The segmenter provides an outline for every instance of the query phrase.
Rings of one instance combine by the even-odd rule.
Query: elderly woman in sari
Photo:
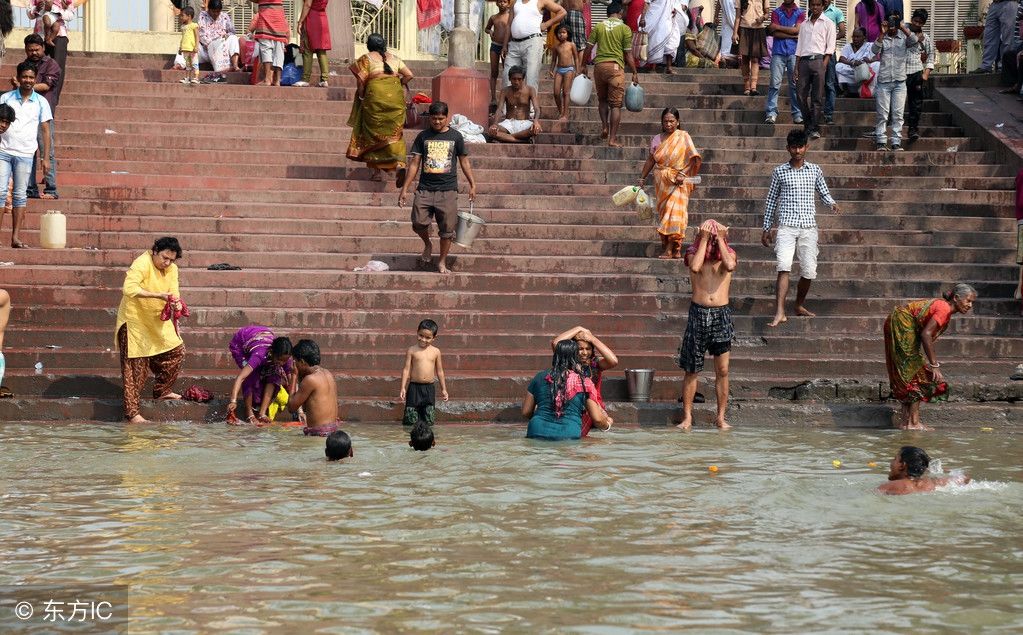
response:
[[[669,107],[663,110],[661,117],[662,133],[652,138],[649,157],[644,165],[639,182],[642,188],[652,169],[654,172],[656,207],[659,218],[657,232],[660,237],[662,250],[659,259],[682,259],[682,245],[688,222],[688,202],[695,185],[685,179],[697,175],[703,162],[688,132],[679,129],[679,110]]]
[[[901,403],[900,429],[928,429],[920,422],[920,402],[947,399],[948,386],[944,379],[936,354],[935,342],[944,331],[955,314],[969,312],[978,295],[972,286],[960,283],[937,299],[914,301],[894,309],[884,323],[885,357],[893,397]]]
[[[556,351],[558,342],[565,340],[575,340],[579,350],[579,371],[582,376],[589,379],[593,382],[595,390],[591,396],[603,410],[604,404],[602,397],[602,379],[604,371],[612,369],[618,365],[618,359],[612,350],[591,332],[582,326],[577,326],[556,336],[551,342],[552,350]],[[593,419],[587,411],[582,416],[582,429],[581,436],[586,437],[593,424]]]
[[[382,181],[382,171],[397,170],[398,186],[402,184],[406,163],[406,146],[402,136],[405,119],[405,102],[403,90],[414,77],[412,72],[396,55],[388,52],[386,42],[381,34],[373,33],[366,41],[367,53],[359,58],[350,68],[357,80],[358,89],[348,123],[352,130],[352,136],[347,152],[348,159],[365,162],[372,171],[371,180]]]
[[[880,65],[871,47],[866,41],[866,32],[862,27],[853,30],[851,42],[846,44],[842,49],[836,69],[839,85],[845,93],[853,93],[859,96],[861,82],[856,79],[856,68],[867,63],[872,72],[870,79],[866,82],[872,95],[876,82],[877,72]]]
[[[689,25],[688,0],[651,0],[646,7],[646,11],[640,26],[646,28],[649,35],[648,48],[648,64],[655,69],[658,64],[664,64],[664,74],[672,74],[671,66],[682,40],[683,35]]]
[[[578,342],[567,339],[558,342],[554,350],[551,367],[536,374],[530,384],[522,406],[522,415],[529,419],[526,437],[552,440],[578,439],[583,436],[582,419],[585,412],[601,430],[607,431],[611,428],[612,420],[599,404],[595,386],[590,379],[582,376],[579,371]]]
[[[685,59],[685,66],[692,68],[715,68],[720,66],[721,58],[719,41],[716,31],[716,24],[708,23],[699,28],[690,28],[685,35],[686,54]]]
[[[185,348],[173,320],[163,320],[161,315],[168,304],[177,309],[181,308],[177,266],[174,262],[181,257],[182,251],[176,238],[164,237],[155,241],[151,250],[137,257],[127,272],[115,328],[115,342],[119,352],[123,384],[125,417],[131,423],[146,423],[140,412],[139,400],[151,369],[155,376],[153,398],[168,400],[182,398],[171,390],[179,373],[184,356]]]

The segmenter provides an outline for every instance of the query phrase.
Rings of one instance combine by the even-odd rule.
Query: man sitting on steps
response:
[[[535,90],[531,86],[525,85],[525,70],[519,65],[508,70],[510,86],[503,89],[499,100],[498,109],[503,109],[506,118],[498,124],[490,126],[488,133],[494,140],[505,143],[514,143],[531,142],[541,131],[539,120],[540,110]],[[532,111],[533,117],[529,117]]]

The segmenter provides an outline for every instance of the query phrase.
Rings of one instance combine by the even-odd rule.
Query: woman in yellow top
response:
[[[373,33],[366,40],[367,53],[359,58],[350,68],[357,80],[358,87],[348,123],[353,131],[346,155],[351,160],[365,162],[372,172],[371,180],[382,181],[381,171],[397,170],[398,187],[403,185],[407,151],[403,136],[405,120],[405,102],[403,90],[414,77],[410,69],[395,55],[387,51],[386,42],[381,34]]]
[[[115,330],[120,359],[123,383],[125,417],[132,423],[145,423],[139,409],[140,396],[151,369],[155,376],[153,396],[158,399],[181,399],[180,395],[173,392],[172,387],[179,373],[185,352],[183,342],[171,320],[163,321],[160,316],[167,302],[180,302],[177,266],[173,263],[183,254],[176,237],[164,237],[155,241],[152,249],[136,258],[127,272]]]

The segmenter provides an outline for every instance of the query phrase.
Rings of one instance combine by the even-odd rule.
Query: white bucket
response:
[[[465,248],[471,248],[473,242],[485,224],[486,224],[484,219],[472,213],[473,208],[471,203],[469,212],[458,212],[458,221],[454,243],[459,246]]]
[[[49,210],[41,216],[40,227],[40,246],[47,249],[63,249],[66,245],[66,218],[64,214],[59,211],[53,210]]]

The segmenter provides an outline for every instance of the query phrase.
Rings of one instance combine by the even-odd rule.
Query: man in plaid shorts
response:
[[[685,262],[689,269],[693,295],[687,321],[687,327],[679,353],[679,365],[685,372],[682,395],[684,414],[678,428],[686,432],[692,425],[692,407],[696,392],[698,374],[703,370],[705,354],[714,356],[715,383],[717,403],[716,427],[723,430],[731,428],[725,419],[729,391],[728,376],[729,357],[734,328],[729,301],[729,289],[732,276],[737,264],[736,254],[726,243],[728,228],[720,225],[715,220],[707,220],[701,225],[697,239],[686,251]]]
[[[762,243],[766,248],[771,246],[773,224],[776,220],[779,226],[774,240],[777,265],[776,298],[776,314],[769,326],[774,327],[786,321],[784,304],[789,286],[789,278],[794,256],[798,255],[801,276],[798,284],[795,308],[796,315],[811,317],[815,315],[803,306],[812,281],[816,278],[818,249],[818,237],[815,194],[819,193],[822,199],[837,214],[840,209],[830,194],[819,165],[804,161],[808,143],[807,132],[793,129],[787,136],[787,149],[791,157],[789,162],[777,166],[773,171],[765,208]]]

